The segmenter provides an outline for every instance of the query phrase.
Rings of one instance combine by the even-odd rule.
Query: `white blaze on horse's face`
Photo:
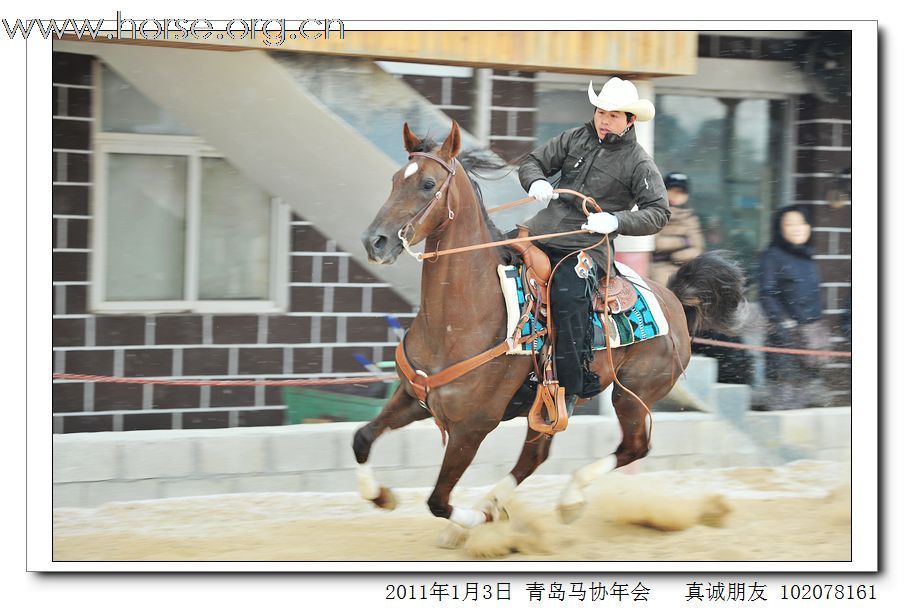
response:
[[[418,164],[413,162],[406,169],[404,174],[404,178],[408,178],[414,174],[418,171]]]

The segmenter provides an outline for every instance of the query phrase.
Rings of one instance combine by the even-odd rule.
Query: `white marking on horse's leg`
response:
[[[465,508],[457,508],[453,507],[449,520],[456,524],[466,528],[472,528],[477,526],[486,522],[486,515],[481,511]]]
[[[416,163],[411,163],[406,169],[404,174],[404,178],[407,178],[414,174],[418,171],[418,164]]]
[[[356,472],[358,489],[361,496],[367,500],[374,500],[379,496],[381,488],[373,473],[372,467],[365,463],[357,465]]]
[[[616,458],[614,454],[610,454],[597,461],[576,470],[573,474],[560,499],[559,506],[568,506],[585,502],[582,490],[593,481],[602,475],[615,469],[617,462]]]

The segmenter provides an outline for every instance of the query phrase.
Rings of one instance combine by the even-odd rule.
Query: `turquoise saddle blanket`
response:
[[[593,350],[602,350],[611,344],[612,348],[620,347],[668,334],[668,323],[663,314],[657,298],[642,279],[630,268],[617,262],[619,272],[633,282],[638,295],[637,301],[631,309],[625,312],[608,315],[597,312],[591,314],[591,321],[594,331]],[[524,308],[526,300],[520,267],[512,266],[499,266],[498,271],[507,309],[509,329],[509,336],[513,335]],[[543,329],[543,324],[535,320],[532,312],[526,323],[522,326],[521,335],[527,337]],[[530,343],[521,343],[506,354],[530,354],[532,350]],[[540,351],[546,337],[533,340],[533,350]],[[604,329],[603,320],[604,315],[609,319]]]

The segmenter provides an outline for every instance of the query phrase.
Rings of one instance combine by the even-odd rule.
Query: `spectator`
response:
[[[704,252],[705,242],[699,218],[688,203],[690,192],[690,181],[687,173],[673,172],[666,175],[664,181],[672,214],[667,225],[656,235],[651,278],[662,285],[666,285],[670,276],[683,264]],[[718,361],[718,383],[751,384],[753,377],[751,359],[748,353],[742,350],[694,343],[692,349],[694,353],[714,358]],[[743,343],[742,338],[705,330],[699,330],[697,337],[737,343]]]
[[[819,270],[812,257],[811,240],[811,227],[806,210],[798,205],[777,209],[773,216],[772,241],[760,258],[760,302],[768,323],[767,344],[774,347],[803,348],[814,350],[826,349],[829,334],[822,316]],[[768,352],[766,356],[766,382],[770,387],[768,405],[761,407],[766,410],[781,410],[823,404],[818,382],[821,380],[820,368],[825,358]]]
[[[655,237],[655,248],[650,276],[653,281],[666,285],[669,278],[681,265],[701,254],[706,249],[699,219],[692,209],[687,203],[689,199],[689,178],[685,173],[672,172],[666,176],[664,180],[671,213],[668,223]]]

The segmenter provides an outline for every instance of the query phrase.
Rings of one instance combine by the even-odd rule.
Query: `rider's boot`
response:
[[[579,396],[577,395],[569,395],[565,397],[566,403],[566,408],[569,419],[573,414],[576,403]]]

